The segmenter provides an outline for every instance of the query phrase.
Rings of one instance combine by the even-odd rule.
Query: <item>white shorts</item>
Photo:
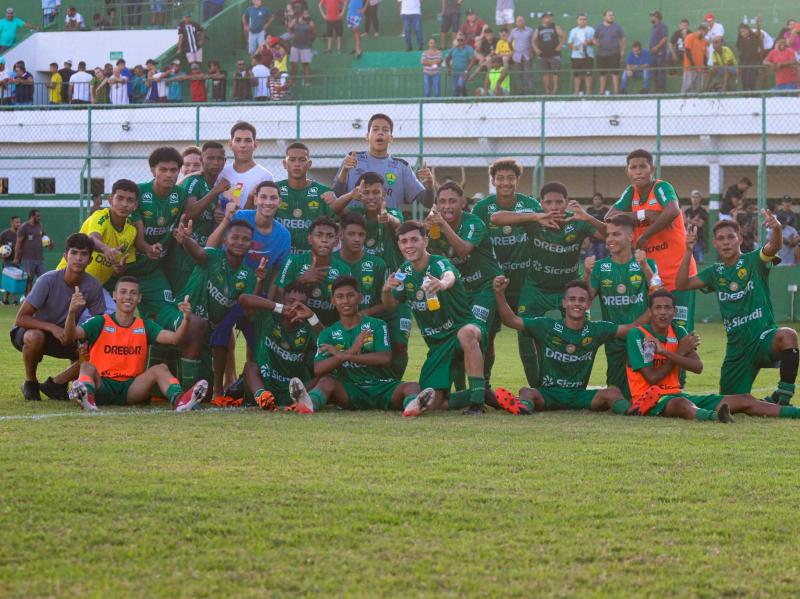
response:
[[[307,64],[311,63],[312,59],[312,49],[303,49],[292,47],[290,50],[290,55],[289,59],[291,63],[299,63]]]
[[[190,65],[195,62],[198,63],[203,63],[203,49],[201,48],[194,52],[187,52],[185,56],[187,61]]]
[[[500,26],[503,25],[513,25],[515,22],[514,13],[514,9],[502,9],[496,11],[496,25]]]

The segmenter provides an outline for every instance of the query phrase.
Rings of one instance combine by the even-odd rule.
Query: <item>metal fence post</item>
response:
[[[538,181],[534,181],[534,187],[532,196],[536,197],[544,183],[544,176],[546,145],[545,125],[546,119],[546,97],[541,97],[540,124],[540,150],[538,176]]]
[[[761,99],[761,153],[758,172],[758,219],[758,228],[762,237],[765,235],[763,228],[763,218],[761,215],[761,210],[767,207],[766,199],[767,189],[767,165],[766,161],[767,155],[767,130],[766,95],[762,94]]]
[[[424,161],[423,155],[424,153],[424,128],[423,124],[424,120],[424,104],[421,99],[418,103],[418,142],[416,168],[420,168]],[[417,202],[412,205],[412,218],[420,220],[424,217],[424,212]]]
[[[655,175],[656,179],[661,179],[661,101],[660,97],[656,99],[657,104],[656,107],[656,138]]]
[[[87,107],[87,158],[86,181],[81,181],[81,197],[79,213],[81,224],[86,216],[87,208],[86,201],[87,195],[91,198],[92,172],[92,118],[93,110],[91,105]]]
[[[195,116],[196,120],[195,127],[195,145],[200,147],[201,131],[201,116],[200,112],[202,107],[198,104],[196,107],[196,112]]]
[[[295,119],[296,117],[295,136],[296,141],[301,141],[301,102],[297,102],[296,104]]]

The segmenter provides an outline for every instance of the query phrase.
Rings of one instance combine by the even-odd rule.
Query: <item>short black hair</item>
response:
[[[650,295],[648,301],[650,306],[652,306],[655,299],[663,297],[668,297],[671,301],[674,307],[675,303],[674,295],[666,289],[661,288],[655,291]]]
[[[337,234],[339,230],[339,224],[331,217],[326,215],[319,217],[312,222],[309,229],[309,235],[313,233],[316,228],[325,226],[333,228]]]
[[[297,278],[284,288],[284,297],[291,292],[297,292],[303,294],[307,298],[311,295],[311,291],[308,285],[299,281]]]
[[[67,239],[65,245],[65,254],[71,249],[88,250],[90,253],[94,251],[94,242],[90,237],[82,233],[72,233]]]
[[[309,148],[304,143],[300,142],[294,142],[287,146],[285,151],[287,155],[290,150],[302,150],[310,154]]]
[[[639,158],[645,158],[651,167],[654,163],[653,155],[649,151],[640,148],[633,151],[628,154],[626,158],[626,165],[628,165],[632,159]]]
[[[339,218],[341,230],[345,229],[348,225],[355,225],[360,226],[366,230],[367,228],[367,222],[365,216],[359,212],[347,211]]]
[[[569,289],[574,288],[580,288],[584,290],[589,295],[591,295],[590,288],[588,284],[585,281],[576,279],[568,282],[564,288],[565,295]]]
[[[382,186],[386,185],[383,176],[376,172],[370,171],[364,173],[360,176],[356,182],[355,186],[359,186],[363,182],[367,185],[379,184]]]
[[[130,275],[123,275],[116,281],[115,285],[115,289],[122,283],[133,283],[140,286],[140,282],[138,278],[134,276]]]
[[[207,150],[212,150],[210,149],[219,150],[224,150],[224,146],[220,143],[216,141],[208,141],[203,144],[201,148],[201,152],[205,152]]]
[[[455,192],[459,197],[464,198],[464,192],[462,188],[459,184],[454,181],[449,181],[439,186],[436,192],[436,199],[438,199],[441,192],[446,190],[450,190]]]
[[[111,193],[114,194],[119,190],[131,192],[135,194],[138,200],[139,194],[139,189],[137,184],[131,180],[127,179],[118,179],[112,186]],[[101,193],[96,195],[102,195]]]
[[[37,208],[33,208],[29,211],[28,216],[28,218],[30,218],[34,216],[35,214],[40,213],[40,210]]]
[[[21,218],[17,215],[13,215],[10,217],[10,221],[12,221],[16,219],[17,219]]]
[[[398,237],[409,232],[414,231],[419,231],[423,238],[426,238],[428,234],[426,229],[424,225],[418,221],[414,220],[407,220],[400,224],[397,230],[396,234]]]
[[[253,192],[257,196],[261,188],[268,187],[276,189],[276,191],[280,191],[278,185],[273,181],[260,181]]]
[[[641,42],[637,41],[634,41],[632,45],[633,48],[642,48],[642,46]]]
[[[332,283],[331,288],[331,294],[335,293],[336,290],[342,287],[350,286],[360,293],[360,288],[357,280],[353,276],[349,275],[344,275],[339,277]]]
[[[712,228],[712,236],[716,235],[717,231],[721,229],[726,227],[734,229],[737,235],[741,235],[741,228],[739,223],[733,220],[719,220]]]
[[[624,213],[620,213],[605,221],[607,225],[610,224],[627,228],[634,230],[635,228],[635,222],[632,216],[628,214]]]
[[[255,126],[248,122],[244,121],[239,121],[233,125],[230,131],[230,138],[233,139],[236,131],[240,130],[244,130],[248,131],[252,133],[254,139],[256,139],[257,135]]]
[[[747,177],[744,177],[740,179],[740,183],[744,183],[751,187],[752,187],[753,184],[751,180]]]
[[[566,186],[559,182],[553,181],[544,184],[540,190],[539,198],[544,198],[545,195],[549,193],[557,193],[564,197],[565,199],[569,197],[568,192]]]
[[[246,228],[253,234],[254,230],[253,226],[247,221],[240,219],[232,220],[225,229],[223,236],[226,237],[230,234],[231,230],[235,227],[239,227]]]
[[[166,163],[173,162],[177,163],[180,168],[183,164],[183,158],[180,152],[174,147],[165,146],[156,148],[150,155],[148,160],[150,168],[153,168],[160,163]]]
[[[368,122],[368,132],[371,128],[371,126],[375,120],[384,120],[388,122],[390,128],[390,132],[394,132],[393,131],[394,124],[392,119],[388,115],[381,113],[376,113],[371,116]]]

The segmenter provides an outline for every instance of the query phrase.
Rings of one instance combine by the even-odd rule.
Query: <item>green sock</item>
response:
[[[167,365],[171,372],[175,372],[177,367],[176,352],[176,348],[175,347],[156,344],[150,347],[148,358],[148,367],[162,363]]]
[[[169,385],[168,389],[166,391],[165,395],[171,404],[174,404],[183,391],[180,385],[174,383]]]
[[[717,412],[714,410],[709,410],[698,408],[695,414],[695,421],[717,421]]]
[[[534,388],[538,386],[539,378],[539,373],[538,358],[536,348],[533,339],[518,332],[518,345],[520,358],[522,362],[526,378],[529,386]]]
[[[404,375],[408,364],[408,354],[407,353],[393,353],[390,363],[390,368],[392,372],[397,380],[403,380]]]
[[[485,379],[482,377],[478,377],[468,376],[468,390],[470,394],[470,403],[478,405],[484,405],[485,387]]]
[[[91,383],[87,382],[82,382],[85,387],[88,393],[94,396],[96,394],[96,390],[95,386]]]
[[[494,352],[486,354],[484,361],[484,377],[487,382],[491,379],[491,374],[495,361],[495,353]]]
[[[472,392],[469,390],[451,392],[448,398],[448,410],[455,410],[467,407],[471,402],[471,396]]]
[[[631,403],[627,400],[623,399],[620,399],[615,401],[612,405],[612,412],[619,415],[625,415],[631,407]]]
[[[800,418],[800,408],[786,405],[782,405],[779,409],[779,418]]]
[[[451,376],[454,388],[458,391],[466,390],[465,377],[466,376],[463,361],[459,361],[452,365],[451,372]]]
[[[262,387],[258,389],[257,389],[253,395],[253,397],[258,397],[261,393],[265,391],[265,389],[266,388]]]
[[[528,409],[531,414],[535,412],[535,406],[533,402],[529,400],[525,399],[521,399],[519,400],[521,404],[528,408]]]
[[[407,404],[411,403],[416,397],[415,393],[414,395],[409,395],[404,398],[403,403],[403,409],[404,409],[409,405]]]
[[[183,389],[189,389],[196,383],[199,377],[199,372],[201,364],[201,361],[196,359],[180,358],[180,383]]]
[[[795,384],[786,382],[780,381],[774,394],[778,396],[781,405],[787,405],[793,396],[796,388]]]
[[[325,406],[327,401],[323,392],[315,388],[310,391],[309,394],[316,412]]]

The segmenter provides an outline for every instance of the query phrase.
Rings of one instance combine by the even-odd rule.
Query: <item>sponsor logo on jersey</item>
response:
[[[472,308],[472,313],[474,317],[483,322],[487,322],[490,312],[490,310],[482,306],[474,305]]]
[[[294,343],[295,347],[302,347],[306,344],[307,340],[306,336],[301,335],[296,338],[295,337]]]
[[[559,362],[566,363],[589,362],[593,361],[594,355],[591,351],[581,354],[574,354],[575,346],[569,345],[566,349],[568,353],[554,350],[550,348],[545,348],[545,357]],[[572,348],[572,352],[570,352],[570,347]]]
[[[735,281],[730,283],[728,287],[731,291],[731,293],[720,291],[718,291],[718,298],[720,302],[731,301],[739,301],[750,291],[754,290],[754,284],[752,280],[749,280],[743,289],[739,290],[739,286]]]
[[[361,282],[364,287],[368,287],[372,285],[374,282],[374,277],[369,275],[365,275],[361,277]]]
[[[762,308],[758,308],[754,311],[746,316],[737,317],[730,319],[723,319],[723,325],[728,332],[735,328],[739,327],[748,323],[759,319],[763,317],[763,313]]]
[[[237,281],[235,284],[235,288],[238,290],[243,290],[245,287],[245,282],[241,281]]]
[[[593,341],[593,339],[590,335],[589,337],[586,337],[582,338],[581,343],[582,346],[586,346],[590,345]]]
[[[116,328],[112,326],[104,326],[104,330],[107,332],[112,333],[112,334],[116,332]]]
[[[320,204],[320,202],[316,200],[309,200],[307,204],[308,208],[313,209],[315,210],[319,208]],[[316,188],[312,188],[313,191],[316,192]]]
[[[609,272],[612,270],[612,266],[610,262],[605,262],[600,265],[601,266],[600,270],[603,272]]]
[[[172,208],[170,212],[171,216],[176,216],[178,212],[178,208]]]
[[[143,347],[139,346],[131,346],[111,345],[107,344],[103,346],[103,351],[105,354],[120,355],[141,355]]]
[[[145,329],[142,327],[137,327],[132,330],[132,333],[138,335],[145,334]]]
[[[631,275],[629,279],[632,284],[636,285],[642,282],[642,280],[643,280],[641,275]]]
[[[554,324],[553,329],[555,331],[559,333],[563,333],[563,326],[562,324],[557,322],[557,323]]]
[[[422,300],[423,300],[425,296],[424,291],[420,289],[416,293],[416,299],[421,301]]]

